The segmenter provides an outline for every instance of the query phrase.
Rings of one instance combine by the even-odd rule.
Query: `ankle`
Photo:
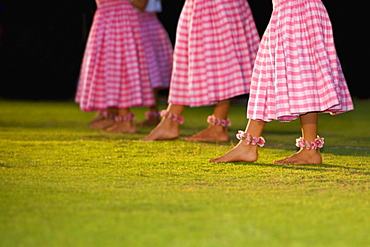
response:
[[[210,125],[215,126],[220,126],[226,128],[230,126],[231,126],[231,122],[230,119],[226,118],[228,119],[222,119],[214,117],[216,116],[210,115],[212,116],[208,116],[207,121]]]
[[[167,110],[162,110],[161,113],[160,113],[163,118],[170,120],[172,120],[172,121],[177,123],[180,124],[184,123],[184,117],[170,112]]]
[[[228,131],[227,127],[220,126],[214,125],[210,125],[206,128],[216,133],[222,133],[226,131],[226,132]]]
[[[317,134],[317,138],[312,142],[307,141],[303,139],[303,137],[296,139],[296,146],[302,150],[306,150],[311,151],[309,150],[314,150],[318,151],[318,149],[323,147],[324,143],[324,138],[320,138]]]
[[[103,113],[102,114],[105,119],[112,119],[114,120],[117,115],[117,113],[111,111],[105,110],[101,112]]]
[[[161,113],[157,111],[151,111],[153,110],[145,112],[145,115],[146,119],[156,118],[160,118],[161,117]]]
[[[114,120],[117,122],[123,122],[130,121],[130,122],[134,120],[135,118],[135,114],[133,113],[129,113],[123,116],[119,115],[116,115],[114,118]]]
[[[236,135],[237,139],[238,139],[243,142],[244,145],[251,145],[256,146],[263,147],[265,143],[265,139],[262,136],[258,137],[252,137],[250,134],[243,131],[239,130],[237,134]]]

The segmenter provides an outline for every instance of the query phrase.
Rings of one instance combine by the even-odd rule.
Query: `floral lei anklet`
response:
[[[260,147],[263,147],[265,143],[265,139],[262,137],[252,137],[250,134],[243,131],[239,130],[237,134],[236,133],[236,138],[240,140],[246,140],[246,144],[244,145],[250,145],[248,144],[257,145]]]
[[[116,122],[119,122],[130,121],[134,119],[135,119],[135,115],[134,113],[130,113],[124,116],[122,116],[118,115],[114,117],[116,118],[114,118]]]
[[[146,119],[154,118],[158,118],[162,116],[161,115],[159,112],[155,111],[148,111],[146,112],[145,113]]]
[[[103,116],[108,119],[115,119],[115,118],[117,115],[116,114],[105,110],[105,111],[102,112]]]
[[[209,124],[214,125],[225,127],[231,126],[231,122],[230,119],[221,119],[217,118],[212,115],[213,116],[208,116],[207,121]]]
[[[317,137],[313,142],[309,142],[304,140],[303,137],[296,139],[296,145],[297,147],[302,149],[307,148],[305,149],[310,150],[315,149],[322,148],[324,143],[324,138],[320,138],[318,135]]]
[[[162,110],[160,114],[161,114],[161,117],[173,120],[174,121],[179,123],[180,124],[184,123],[184,117],[180,116],[179,116],[176,114],[174,114],[166,110]]]

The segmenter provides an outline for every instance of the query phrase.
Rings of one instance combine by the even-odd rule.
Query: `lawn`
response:
[[[183,141],[183,137],[195,133],[207,126],[206,119],[212,111],[212,107],[187,108],[179,139],[170,141],[144,142],[137,141],[150,132],[151,128],[139,128],[136,134],[109,134],[88,128],[88,122],[94,114],[81,112],[76,104],[69,102],[33,102],[0,100],[0,246],[67,246],[188,247],[262,247],[348,246],[352,247],[370,247],[370,101],[355,100],[355,111],[333,116],[326,114],[320,115],[320,136],[325,138],[325,145],[322,151],[324,161],[323,165],[274,165],[273,160],[283,158],[295,152],[295,139],[300,136],[299,120],[288,123],[271,122],[267,125],[264,134],[266,145],[260,151],[260,159],[254,163],[235,163],[215,164],[207,161],[226,152],[237,143],[235,133],[246,125],[244,103],[231,106],[229,117],[232,121],[229,143],[196,143]],[[144,118],[145,108],[134,108],[138,122]]]

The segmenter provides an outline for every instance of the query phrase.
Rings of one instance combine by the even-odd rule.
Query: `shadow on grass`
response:
[[[257,163],[235,162],[228,162],[228,164],[233,164],[239,166],[246,166],[244,165],[253,166],[270,167],[275,168],[279,168],[293,170],[309,171],[324,172],[337,172],[339,168],[341,170],[345,170],[349,171],[354,174],[358,174],[370,176],[370,172],[369,172],[365,169],[364,169],[353,167],[337,165],[323,164],[318,164],[296,165],[281,165],[266,163]],[[225,163],[218,163],[221,164],[227,164]]]
[[[331,154],[338,156],[344,156],[363,157],[370,157],[370,148],[366,147],[327,147],[322,150],[322,153],[326,153]]]

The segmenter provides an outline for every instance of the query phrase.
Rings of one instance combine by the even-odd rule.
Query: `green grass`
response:
[[[300,136],[299,120],[288,123],[271,122],[267,126],[263,135],[267,142],[265,148],[260,149],[260,159],[253,164],[240,163],[212,164],[207,159],[216,157],[228,151],[237,141],[234,136],[238,129],[245,129],[245,105],[232,105],[229,115],[233,123],[230,133],[231,142],[222,144],[185,142],[180,138],[176,140],[146,143],[137,141],[148,133],[152,128],[140,128],[136,134],[106,134],[88,128],[87,124],[94,114],[81,112],[76,104],[69,102],[27,102],[2,100],[0,104],[0,246],[125,246],[228,247],[279,246],[284,247],[327,246],[370,246],[370,102],[355,101],[355,111],[335,116],[320,114],[320,136],[325,137],[325,146],[322,152],[324,160],[323,165],[285,166],[274,165],[273,160],[285,157],[295,152],[295,138]],[[185,114],[186,121],[181,130],[181,137],[193,134],[207,126],[206,118],[212,111],[211,107],[186,109]],[[144,118],[145,108],[134,108],[138,122]]]

